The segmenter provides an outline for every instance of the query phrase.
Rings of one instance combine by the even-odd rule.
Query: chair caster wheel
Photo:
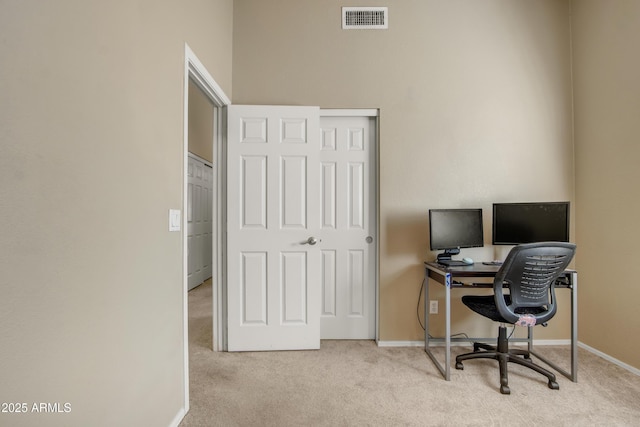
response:
[[[553,381],[549,381],[548,386],[551,389],[555,390],[559,390],[559,384],[557,382]]]
[[[456,362],[455,368],[459,370],[463,370],[464,368],[462,362]]]
[[[510,393],[510,389],[509,387],[505,385],[501,385],[500,390],[501,393],[507,395],[511,394]]]

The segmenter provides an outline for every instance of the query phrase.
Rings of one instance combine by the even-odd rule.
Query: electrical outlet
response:
[[[432,314],[437,314],[438,312],[438,300],[431,300],[430,302],[429,309],[429,313]]]

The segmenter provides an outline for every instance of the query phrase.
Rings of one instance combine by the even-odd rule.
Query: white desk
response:
[[[495,341],[495,338],[451,338],[451,289],[493,288],[493,283],[476,283],[473,279],[493,278],[500,267],[478,263],[468,266],[459,267],[455,266],[448,267],[434,262],[425,262],[425,304],[425,351],[446,380],[450,381],[451,357],[451,342],[474,340],[479,341]],[[513,339],[509,341],[527,341],[528,351],[543,362],[573,381],[577,383],[577,272],[573,270],[566,270],[564,275],[556,283],[556,288],[571,290],[571,366],[569,372],[551,362],[533,350],[533,327],[528,327],[528,337],[524,339]],[[445,287],[445,338],[429,338],[429,286],[431,279]],[[444,367],[432,352],[433,343],[441,343],[445,342],[445,354]]]

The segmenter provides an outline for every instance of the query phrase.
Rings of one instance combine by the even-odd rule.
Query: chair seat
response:
[[[501,316],[496,306],[494,296],[492,295],[466,295],[462,297],[462,302],[468,307],[475,312],[494,321],[504,323],[510,323]],[[539,314],[546,311],[546,307],[519,307],[514,312],[518,314]],[[505,295],[505,301],[507,305],[511,304],[511,299],[509,295]]]

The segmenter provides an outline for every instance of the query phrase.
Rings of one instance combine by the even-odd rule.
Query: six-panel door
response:
[[[228,351],[318,349],[320,344],[320,278],[321,242],[319,238],[319,187],[319,109],[315,107],[243,106],[228,106],[227,175],[227,291]]]
[[[375,339],[375,241],[376,237],[375,196],[375,162],[376,120],[371,117],[338,117],[324,116],[320,118],[321,134],[320,152],[321,172],[321,233],[322,237],[321,282],[322,295],[321,306],[321,339]]]

